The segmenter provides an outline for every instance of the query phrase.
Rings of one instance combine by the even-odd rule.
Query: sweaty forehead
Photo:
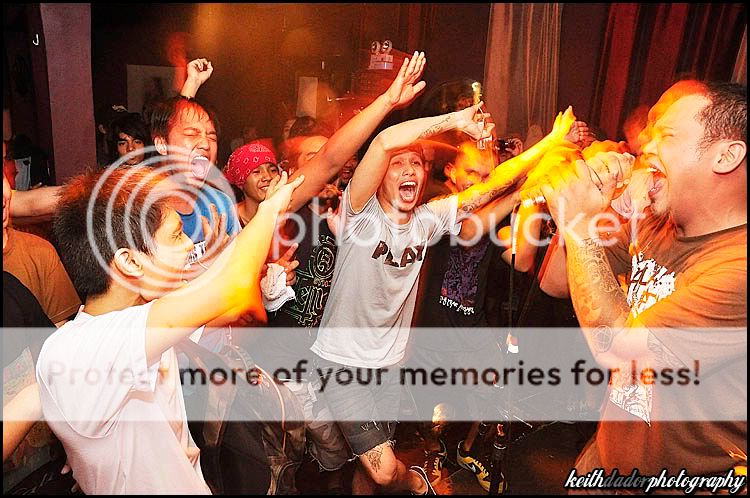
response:
[[[706,88],[701,82],[693,80],[684,80],[676,83],[663,93],[659,99],[649,111],[648,116],[648,123],[653,124],[676,102],[684,97],[693,96],[701,96]]]

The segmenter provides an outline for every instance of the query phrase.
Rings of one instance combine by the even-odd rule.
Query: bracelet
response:
[[[203,269],[208,270],[208,266],[207,268],[201,261],[196,261],[198,265],[200,265]]]

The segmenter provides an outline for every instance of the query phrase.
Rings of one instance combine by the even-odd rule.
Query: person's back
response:
[[[146,322],[150,304],[146,304],[93,317],[82,311],[47,340],[41,351],[37,371],[45,416],[54,433],[62,440],[77,481],[86,494],[179,493],[192,494],[209,492],[203,479],[198,458],[199,452],[188,431],[175,352],[172,347],[163,354],[160,362],[148,367],[144,347]],[[85,369],[76,370],[72,365],[86,365]],[[59,376],[67,377],[70,382],[61,382]]]
[[[11,207],[14,203],[14,195],[7,177],[3,176],[3,270],[12,274],[26,286],[41,304],[47,316],[56,324],[62,322],[74,313],[80,304],[80,300],[66,272],[54,247],[47,241],[35,235],[16,230],[11,227]]]

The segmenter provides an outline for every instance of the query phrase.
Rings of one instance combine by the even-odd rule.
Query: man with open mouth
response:
[[[662,381],[652,383],[645,378],[613,376],[597,433],[575,463],[579,475],[598,468],[628,476],[634,470],[646,475],[687,473],[692,476],[721,475],[747,465],[747,165],[747,88],[739,84],[682,80],[668,89],[649,112],[641,158],[652,175],[648,196],[651,203],[643,216],[635,216],[610,238],[586,229],[608,203],[627,166],[625,156],[611,153],[575,164],[575,170],[560,186],[542,188],[548,206],[563,235],[565,251],[557,250],[548,269],[563,273],[566,283],[555,297],[571,296],[583,333],[598,365],[611,371],[628,364],[647,365]],[[672,389],[663,380],[670,371],[698,369],[712,373],[695,380],[696,390]],[[625,275],[627,287],[622,290],[616,277]],[[595,170],[596,183],[588,173]]]
[[[240,226],[234,203],[229,195],[206,182],[212,166],[217,161],[218,141],[213,113],[194,100],[179,96],[165,100],[154,108],[151,117],[151,133],[157,153],[168,157],[173,176],[180,189],[179,197],[182,202],[175,206],[182,220],[185,232],[194,242],[195,248],[189,259],[189,263],[194,263],[202,258],[207,248],[207,241],[213,234],[205,233],[202,217],[213,224],[209,228],[216,232],[216,223],[213,219],[210,207],[213,203],[228,236],[239,234]]]
[[[515,182],[528,171],[523,168],[495,168],[488,179],[458,194],[418,205],[426,174],[424,154],[417,141],[451,130],[460,130],[475,140],[491,137],[494,125],[483,126],[475,116],[481,107],[480,103],[463,110],[439,116],[416,119],[392,126],[376,136],[344,192],[336,225],[339,246],[328,305],[324,312],[317,338],[311,349],[315,353],[316,371],[320,376],[320,389],[358,462],[352,486],[354,494],[373,493],[378,486],[390,491],[410,491],[415,494],[434,493],[427,476],[420,466],[408,468],[396,458],[392,448],[401,390],[398,367],[404,356],[415,305],[419,274],[427,248],[449,232],[457,234],[461,228],[461,221],[495,198],[512,194]],[[424,57],[416,52],[412,59],[405,58],[403,71]],[[337,382],[346,379],[379,379],[374,382]]]

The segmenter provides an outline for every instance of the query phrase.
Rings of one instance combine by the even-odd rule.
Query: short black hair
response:
[[[704,136],[701,142],[701,147],[704,148],[719,140],[736,140],[747,141],[747,97],[746,86],[737,83],[723,82],[705,82],[705,95],[711,101],[697,116],[699,120],[704,126]]]
[[[151,144],[150,135],[147,125],[139,113],[125,113],[117,117],[110,122],[107,128],[107,137],[110,163],[116,162],[119,157],[117,149],[117,144],[120,138],[118,134],[124,133],[134,138],[142,141],[146,145]]]
[[[196,99],[189,99],[181,95],[158,101],[149,112],[148,121],[150,126],[151,138],[153,140],[157,137],[167,138],[170,130],[177,122],[183,111],[188,110],[201,114],[206,114],[214,126],[218,135],[220,135],[219,124],[214,110]]]
[[[425,155],[423,146],[419,142],[415,142],[407,146],[397,150],[391,153],[391,157],[396,156],[394,155],[402,154],[406,152],[413,152],[417,154],[421,159],[423,163],[426,163]]]
[[[168,199],[164,196],[148,197],[164,175],[151,168],[142,166],[112,168],[102,171],[89,171],[73,178],[66,183],[62,190],[58,207],[53,223],[53,232],[63,264],[81,298],[100,295],[108,290],[112,281],[109,271],[109,267],[118,248],[130,248],[152,255],[153,239],[168,210]],[[139,230],[142,225],[146,230]]]
[[[330,138],[331,134],[330,130],[326,126],[310,116],[304,116],[298,117],[290,128],[289,134],[289,138],[301,136],[305,137],[316,136],[325,136],[326,138]]]

